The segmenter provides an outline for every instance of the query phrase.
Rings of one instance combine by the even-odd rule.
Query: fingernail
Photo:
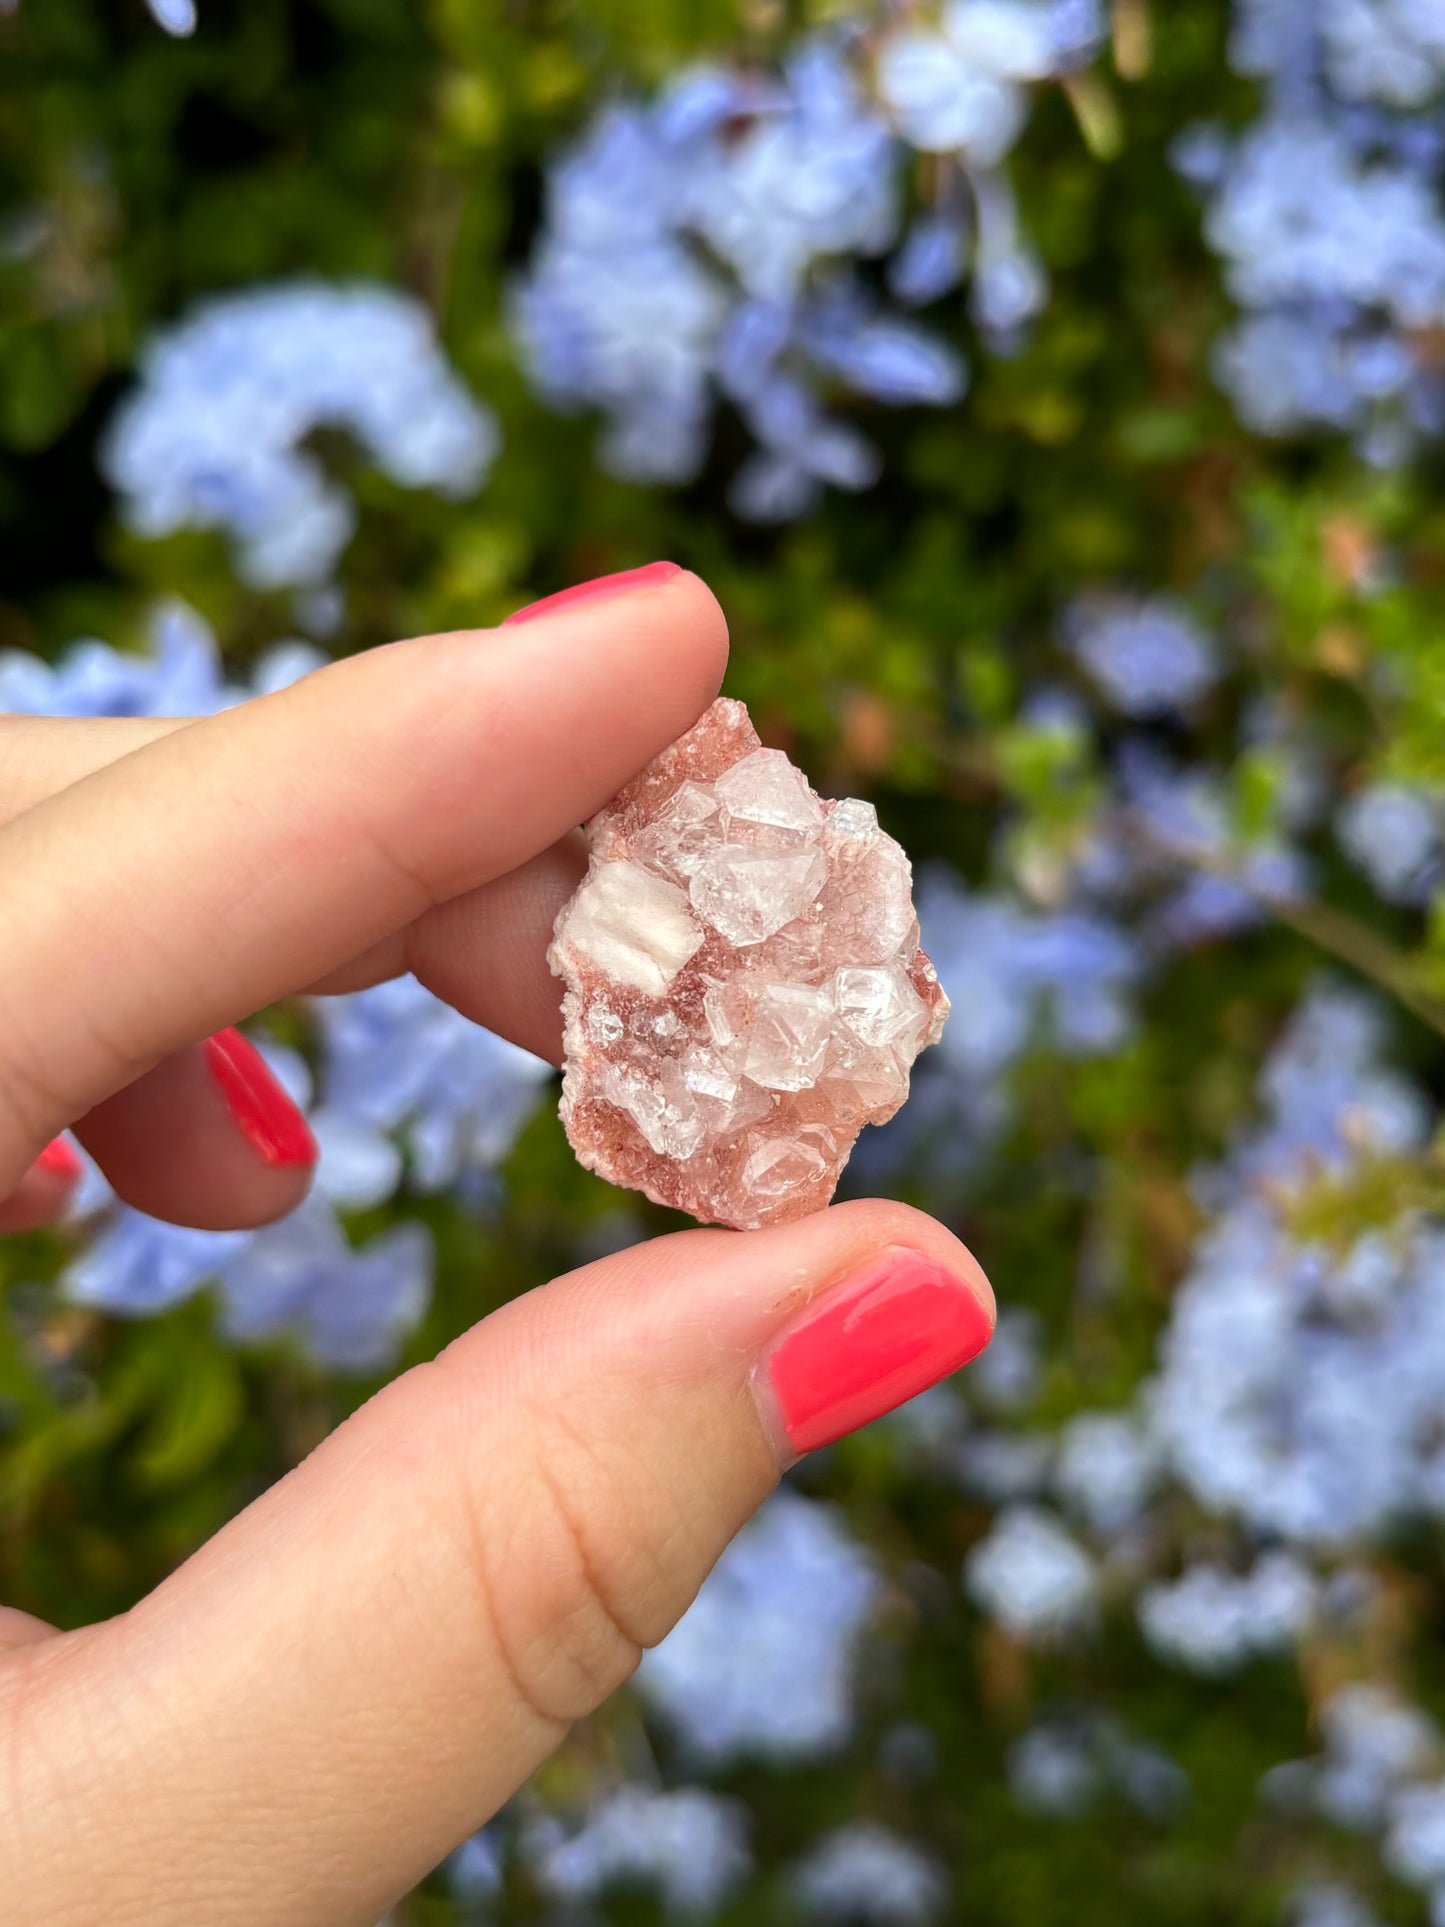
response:
[[[66,1138],[59,1136],[49,1143],[34,1161],[32,1169],[73,1184],[83,1175],[83,1164],[78,1154]]]
[[[603,576],[568,588],[518,609],[504,619],[502,626],[513,625],[625,593],[638,588],[659,585],[682,573],[680,566],[670,561],[658,561],[641,567]]]
[[[312,1165],[317,1159],[316,1144],[302,1114],[283,1089],[255,1047],[235,1029],[226,1029],[205,1040],[201,1048],[206,1064],[240,1130],[267,1163],[276,1166]]]
[[[916,1251],[890,1247],[861,1271],[823,1294],[771,1340],[753,1372],[754,1395],[781,1455],[787,1461],[828,1444],[887,1413],[977,1357],[988,1344],[994,1327],[983,1303],[965,1281]]]

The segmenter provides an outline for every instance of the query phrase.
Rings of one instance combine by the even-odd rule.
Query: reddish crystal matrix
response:
[[[918,940],[909,861],[866,802],[821,800],[782,752],[762,748],[742,703],[719,698],[691,730],[664,752],[591,821],[589,873],[558,918],[548,963],[564,981],[565,1061],[561,1114],[577,1157],[602,1176],[704,1220],[749,1229],[796,1219],[827,1204],[862,1125],[886,1121],[907,1098],[911,1063],[942,1031],[949,1003]]]

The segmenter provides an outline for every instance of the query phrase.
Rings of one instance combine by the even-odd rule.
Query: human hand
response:
[[[993,1324],[988,1283],[948,1231],[901,1205],[864,1201],[769,1232],[686,1231],[604,1259],[511,1303],[382,1392],[142,1602],[114,1621],[65,1633],[0,1608],[0,1894],[16,1927],[367,1927],[504,1801],[677,1620],[720,1551],[794,1457],[887,1410],[982,1350]],[[583,867],[574,827],[696,719],[718,688],[727,646],[721,611],[696,577],[613,583],[503,630],[413,639],[319,671],[291,689],[202,722],[81,724],[0,718],[0,1197],[8,1229],[45,1219],[64,1201],[65,1173],[36,1168],[45,1146],[71,1126],[127,1200],[155,1214],[209,1227],[260,1223],[295,1206],[311,1169],[304,1127],[262,1068],[204,1041],[272,1000],[303,989],[348,990],[408,968],[468,1015],[554,1060],[560,1049],[559,992],[543,961],[552,919]]]

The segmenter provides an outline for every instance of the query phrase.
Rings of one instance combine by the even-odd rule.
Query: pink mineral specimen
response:
[[[743,704],[721,698],[591,821],[589,872],[558,918],[548,963],[564,981],[565,1061],[561,1114],[578,1159],[602,1176],[704,1220],[750,1229],[800,1217],[827,1204],[862,1126],[891,1118],[907,1097],[913,1059],[940,1036],[949,1005],[918,938],[908,859],[865,801],[820,799],[781,751],[762,748]]]

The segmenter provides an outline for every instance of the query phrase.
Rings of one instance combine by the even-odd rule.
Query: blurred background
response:
[[[960,1230],[990,1271],[1004,1309],[995,1346],[969,1374],[802,1466],[739,1541],[676,1634],[510,1806],[399,1908],[393,1927],[570,1920],[1078,1927],[1129,1920],[1339,1927],[1445,1922],[1445,1189],[1445,501],[1445,0],[151,0],[0,0],[0,710],[79,714],[207,712],[396,635],[485,623],[570,581],[667,555],[708,577],[733,625],[730,690],[828,792],[867,794],[916,860],[926,936],[956,1011],[901,1117],[860,1146],[845,1187],[918,1201]],[[179,1232],[114,1204],[93,1172],[65,1229],[0,1245],[0,1597],[68,1626],[122,1609],[389,1376],[551,1273],[667,1227],[668,1215],[578,1169],[557,1124],[553,1073],[403,984],[263,1014],[253,1032],[311,1115],[324,1155],[313,1201],[259,1234]]]

